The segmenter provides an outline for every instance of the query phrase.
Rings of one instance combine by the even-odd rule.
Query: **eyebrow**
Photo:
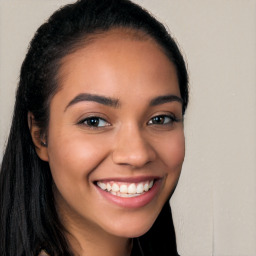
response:
[[[114,98],[107,97],[98,95],[85,93],[82,93],[78,95],[69,102],[64,111],[64,112],[71,106],[77,103],[85,101],[91,101],[95,102],[108,106],[116,108],[119,106],[119,100]]]
[[[168,95],[160,96],[155,98],[150,101],[150,106],[154,106],[162,104],[169,102],[171,102],[175,101],[181,103],[183,106],[183,100],[179,97],[175,95],[170,94],[172,95]]]
[[[64,112],[71,106],[77,103],[85,101],[91,101],[96,102],[100,104],[116,108],[120,106],[119,100],[114,98],[92,94],[85,93],[81,93],[71,100],[65,108]],[[183,100],[179,97],[175,95],[165,95],[163,96],[159,96],[151,100],[149,105],[151,106],[155,106],[163,104],[169,102],[171,102],[175,101],[180,103],[183,104]]]

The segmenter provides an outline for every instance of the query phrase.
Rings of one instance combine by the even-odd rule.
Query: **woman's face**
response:
[[[68,229],[106,232],[119,237],[134,237],[142,235],[151,227],[176,184],[180,173],[184,157],[184,138],[182,116],[182,106],[175,68],[157,44],[152,40],[141,40],[127,36],[119,32],[110,32],[81,49],[64,58],[59,75],[61,88],[52,99],[50,106],[50,118],[48,132],[48,146],[40,149],[39,156],[49,163],[55,185],[55,194],[58,212]]]

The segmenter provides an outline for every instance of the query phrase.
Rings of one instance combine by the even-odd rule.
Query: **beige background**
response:
[[[178,187],[171,201],[176,229],[179,253],[183,256],[256,256],[256,0],[136,0],[150,10],[162,21],[167,25],[172,33],[178,40],[188,62],[190,74],[191,98],[185,121],[187,145],[186,159]],[[0,0],[0,160],[8,131],[14,100],[15,89],[18,79],[19,68],[24,57],[28,43],[36,29],[58,6],[73,1],[55,0]]]

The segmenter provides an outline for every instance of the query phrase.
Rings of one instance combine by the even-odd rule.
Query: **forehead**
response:
[[[159,84],[166,85],[168,91],[172,86],[175,93],[179,95],[179,91],[176,70],[174,66],[164,52],[164,50],[150,37],[140,32],[129,30],[127,31],[116,29],[93,37],[89,40],[81,47],[74,52],[63,58],[59,72],[59,83],[61,88],[66,87],[74,86],[86,89],[94,93],[100,88],[104,94],[104,89],[111,91],[111,86],[114,95],[117,88],[116,84],[119,84],[118,91],[136,87],[136,90],[145,90],[147,84],[155,83],[155,90],[159,89]],[[129,84],[129,86],[123,86]]]

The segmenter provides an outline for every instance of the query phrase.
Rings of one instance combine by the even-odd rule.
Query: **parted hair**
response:
[[[49,105],[52,98],[60,88],[58,84],[58,72],[63,58],[80,47],[93,36],[99,37],[105,32],[115,28],[128,29],[139,32],[146,37],[152,38],[164,51],[166,55],[174,65],[176,69],[183,106],[184,115],[188,101],[188,78],[186,66],[177,44],[164,26],[143,8],[127,0],[80,0],[72,4],[67,5],[56,11],[44,24],[40,26],[30,44],[20,72],[20,78],[17,91],[12,123],[2,162],[0,174],[0,256],[36,256],[43,249],[52,256],[61,255],[69,256],[73,255],[65,236],[65,229],[59,219],[56,210],[52,187],[53,181],[48,163],[43,161],[37,156],[34,144],[31,137],[28,122],[28,112],[32,113],[37,124],[40,128],[42,134],[47,132],[49,117]],[[149,231],[144,235],[134,240],[134,247],[132,255],[158,256],[171,255],[177,255],[176,241],[169,202],[166,202],[159,216]]]

